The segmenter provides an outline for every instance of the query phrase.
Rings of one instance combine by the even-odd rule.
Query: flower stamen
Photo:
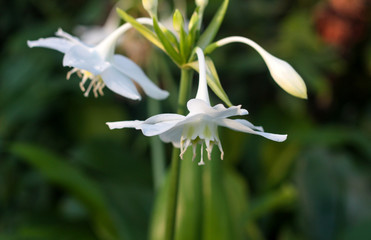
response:
[[[88,97],[89,93],[90,92],[92,88],[95,83],[95,81],[96,80],[92,79],[87,89],[84,94],[85,97]],[[84,77],[85,79],[85,74]]]
[[[224,152],[220,141],[218,141],[218,147],[221,153],[221,157],[220,155],[221,160],[223,160],[224,154]]]
[[[205,165],[205,164],[203,160],[203,144],[201,144],[201,154],[200,163],[199,161],[198,165]]]
[[[83,74],[82,80],[81,80],[79,85],[82,92],[85,92],[85,88],[84,85],[85,83],[89,77],[85,74]],[[81,73],[80,74],[81,76]]]
[[[66,79],[69,80],[72,74],[73,74],[79,71],[79,69],[77,68],[73,68],[73,69],[67,72]]]

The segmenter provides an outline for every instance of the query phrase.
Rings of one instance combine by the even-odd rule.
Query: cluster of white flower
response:
[[[229,117],[247,115],[248,111],[238,106],[232,106],[226,109],[221,103],[212,107],[209,100],[206,73],[208,68],[205,59],[204,53],[209,52],[218,47],[234,42],[244,43],[254,48],[263,58],[267,65],[273,79],[285,90],[292,95],[302,98],[306,98],[306,87],[304,82],[297,72],[286,62],[271,55],[260,46],[251,40],[243,37],[229,37],[211,44],[204,50],[197,46],[192,49],[197,54],[199,75],[199,83],[196,97],[188,101],[187,106],[189,113],[185,116],[178,114],[159,114],[151,117],[144,121],[137,120],[133,121],[108,122],[109,129],[128,128],[134,128],[142,131],[145,136],[159,136],[163,142],[171,142],[175,147],[180,148],[180,157],[182,158],[188,147],[192,145],[194,159],[197,144],[206,145],[209,160],[214,143],[219,147],[222,160],[224,154],[218,134],[218,126],[226,127],[236,131],[259,135],[271,140],[279,142],[286,140],[287,135],[265,133],[262,127],[258,127],[243,119],[229,119]],[[95,46],[88,46],[77,38],[66,33],[59,29],[54,37],[27,42],[29,47],[41,47],[50,48],[64,53],[63,65],[73,68],[67,73],[67,80],[74,72],[82,78],[80,87],[86,97],[92,91],[96,97],[103,94],[102,89],[106,86],[114,92],[130,99],[137,100],[142,99],[134,83],[138,84],[147,95],[155,99],[164,99],[168,96],[168,92],[157,87],[135,63],[122,55],[114,54],[117,39],[133,26],[129,23],[126,23],[111,33]],[[154,21],[150,18],[139,18],[134,20],[140,24],[153,26]],[[203,151],[202,147],[199,165],[205,164],[202,155]],[[151,7],[152,16],[156,9]],[[87,88],[84,87],[89,79],[90,81]]]

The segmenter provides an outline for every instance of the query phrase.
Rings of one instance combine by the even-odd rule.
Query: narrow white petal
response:
[[[130,99],[136,100],[140,100],[142,98],[141,97],[136,88],[133,82],[123,74],[112,67],[109,67],[100,74],[106,86],[114,92],[120,95]]]
[[[143,121],[136,120],[134,121],[124,121],[110,122],[106,122],[106,123],[111,130],[113,129],[130,128],[135,128],[143,122]]]
[[[152,136],[159,135],[169,130],[175,126],[178,122],[179,121],[169,121],[165,122],[160,122],[153,124],[142,124],[136,129],[141,129],[144,135],[147,136]]]
[[[172,114],[164,113],[166,114],[161,114],[155,115],[147,119],[144,123],[147,124],[154,124],[159,122],[174,121],[179,121],[184,119],[185,117],[185,116],[178,114]]]
[[[250,126],[251,123],[247,124],[246,123],[242,121],[238,121],[230,119],[221,119],[217,121],[218,125],[226,127],[236,131],[238,131],[253,134],[262,136],[268,139],[279,142],[285,141],[287,137],[287,135],[275,134],[258,131],[253,130]]]
[[[241,106],[241,105],[229,107],[230,108],[226,108],[222,105],[220,104],[213,107],[216,111],[217,109],[217,114],[213,115],[214,118],[225,118],[233,116],[237,116],[246,115],[248,114],[248,111],[246,109],[242,109]]]
[[[206,75],[206,66],[204,54],[202,49],[198,47],[196,47],[196,53],[198,58],[199,68],[199,81],[198,90],[196,95],[196,99],[200,99],[204,100],[210,107],[210,103],[209,99],[207,82]]]
[[[70,48],[65,54],[63,61],[63,65],[85,70],[93,74],[94,75],[98,75],[102,72],[108,67],[110,66],[110,64],[102,59],[98,53],[93,49],[95,48],[90,48],[81,44],[79,44]]]
[[[59,51],[63,53],[66,53],[73,45],[74,47],[74,43],[65,39],[53,37],[49,37],[51,38],[41,38],[37,40],[33,41],[27,41],[27,45],[31,48],[36,47],[41,47],[53,49]]]
[[[254,125],[250,122],[244,119],[234,119],[234,121],[240,122],[242,124],[252,129],[259,131],[264,132],[264,130],[262,126],[256,126]]]
[[[228,37],[217,42],[217,46],[222,46],[229,43],[236,42],[240,42],[248,45],[252,47],[262,56],[264,60],[267,65],[271,75],[277,84],[287,92],[297,97],[307,99],[307,91],[306,86],[303,80],[300,75],[296,72],[292,66],[286,62],[272,55],[265,50],[259,45],[255,42],[247,38],[235,36],[231,37]]]
[[[116,69],[129,77],[139,84],[143,89],[143,90],[146,94],[147,95],[155,99],[164,99],[168,97],[169,93],[166,91],[161,89],[157,86],[151,81],[137,64],[136,64],[131,60],[123,56],[119,55],[114,55],[112,63],[115,68],[116,66]]]

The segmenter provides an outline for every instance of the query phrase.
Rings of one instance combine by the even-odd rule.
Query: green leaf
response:
[[[229,207],[232,225],[233,231],[235,235],[235,239],[245,239],[245,228],[243,227],[245,222],[245,215],[247,211],[248,207],[248,192],[247,185],[244,178],[237,173],[233,168],[226,166],[222,166],[224,168],[223,183],[224,189],[227,199],[227,204]],[[230,157],[229,159],[226,161],[230,161]]]
[[[174,29],[178,32],[180,37],[179,36],[180,53],[184,62],[188,59],[190,52],[191,48],[188,43],[187,34],[184,29],[184,19],[180,11],[177,9],[174,14],[173,17],[173,21]]]
[[[34,145],[26,144],[14,144],[11,148],[11,152],[27,162],[37,169],[48,179],[52,182],[60,186],[69,192],[84,204],[92,215],[99,233],[107,239],[118,239],[117,230],[112,218],[109,207],[103,194],[95,182],[91,180],[84,174],[53,153]]]
[[[164,33],[160,27],[156,18],[153,18],[153,24],[154,30],[165,49],[165,51],[169,56],[176,64],[180,65],[182,64],[182,60],[179,54],[179,53],[174,47],[167,35],[167,34]]]
[[[199,25],[200,19],[199,15],[196,8],[190,20],[188,27],[188,32],[187,39],[188,45],[190,49],[192,48],[193,50],[195,42],[199,34],[199,29],[200,23]],[[193,57],[193,54],[189,59],[190,61]]]
[[[228,204],[227,193],[224,187],[225,176],[224,161],[220,160],[219,151],[215,149],[212,153],[212,161],[205,160],[206,164],[202,166],[203,170],[203,202],[204,202],[203,209],[203,223],[202,240],[223,240],[236,239],[236,232],[234,232],[231,210],[231,206]]]
[[[206,63],[207,67],[206,72],[207,81],[209,86],[212,90],[226,105],[231,106],[233,105],[230,101],[221,84],[214,64],[212,60],[208,57],[206,57]],[[186,65],[192,68],[196,71],[199,72],[199,65],[197,61],[192,62]]]
[[[270,192],[265,195],[254,200],[251,204],[246,216],[248,221],[252,221],[258,218],[270,213],[275,210],[283,207],[292,205],[296,201],[297,197],[297,192],[295,188],[290,184],[286,184],[279,189],[273,192]]]
[[[124,20],[125,21],[131,24],[137,31],[141,33],[144,37],[155,45],[162,50],[165,51],[164,47],[160,41],[159,40],[155,33],[154,33],[149,29],[138,22],[124,11],[118,8],[117,11],[118,13]]]
[[[178,196],[176,223],[175,238],[177,240],[200,239],[200,235],[202,231],[202,211],[203,207],[202,194],[202,174],[203,168],[197,164],[197,159],[199,156],[192,162],[193,154],[192,148],[190,147],[185,154],[181,163]],[[200,153],[200,146],[198,145],[196,152]]]
[[[222,4],[219,8],[213,19],[204,32],[200,37],[199,41],[198,41],[197,45],[203,49],[212,42],[217,33],[224,18],[227,8],[228,8],[229,0],[224,0]]]

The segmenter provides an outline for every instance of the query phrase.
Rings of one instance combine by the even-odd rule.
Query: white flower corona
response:
[[[196,52],[198,57],[200,73],[199,85],[196,98],[188,101],[187,106],[189,114],[185,116],[177,114],[159,114],[151,117],[144,121],[137,120],[133,121],[109,122],[107,124],[110,129],[129,128],[134,128],[142,131],[145,136],[154,136],[159,135],[162,141],[166,142],[170,142],[181,150],[180,157],[182,158],[188,147],[192,144],[193,150],[193,159],[195,158],[196,144],[201,143],[201,157],[199,165],[204,165],[202,154],[203,150],[203,141],[205,143],[209,161],[211,157],[211,152],[214,144],[218,146],[221,153],[221,160],[224,154],[217,130],[218,126],[227,127],[234,130],[247,133],[259,135],[272,140],[279,142],[286,140],[287,135],[283,135],[268,133],[264,132],[261,127],[257,127],[246,120],[242,119],[227,119],[232,116],[248,115],[247,110],[241,108],[241,106],[233,106],[229,108],[225,108],[221,103],[212,107],[210,106],[206,79],[206,68],[204,56],[202,50],[197,47]]]
[[[92,47],[86,45],[77,38],[66,33],[59,29],[56,35],[57,37],[44,38],[34,41],[27,41],[29,47],[41,47],[50,48],[64,53],[63,64],[65,66],[74,67],[67,75],[68,80],[72,74],[77,73],[82,79],[80,85],[81,90],[85,92],[84,96],[88,96],[91,89],[95,96],[103,95],[102,89],[106,86],[116,93],[133,100],[140,100],[141,97],[136,88],[134,82],[141,86],[144,92],[149,96],[155,99],[163,99],[168,96],[168,92],[160,89],[150,80],[137,64],[122,55],[114,54],[115,44],[118,38],[129,29],[132,27],[129,23],[126,23],[112,33],[96,46]],[[152,20],[148,18],[140,18],[136,20],[143,24],[152,24]],[[89,80],[91,81],[86,90],[85,83]]]
[[[287,92],[297,97],[307,99],[307,91],[305,83],[301,77],[290,64],[272,55],[265,50],[259,45],[253,41],[247,38],[243,37],[236,36],[232,36],[219,40],[214,44],[219,47],[230,43],[237,42],[243,43],[248,45],[255,49],[262,57],[267,65],[272,77],[277,84],[283,89]]]

